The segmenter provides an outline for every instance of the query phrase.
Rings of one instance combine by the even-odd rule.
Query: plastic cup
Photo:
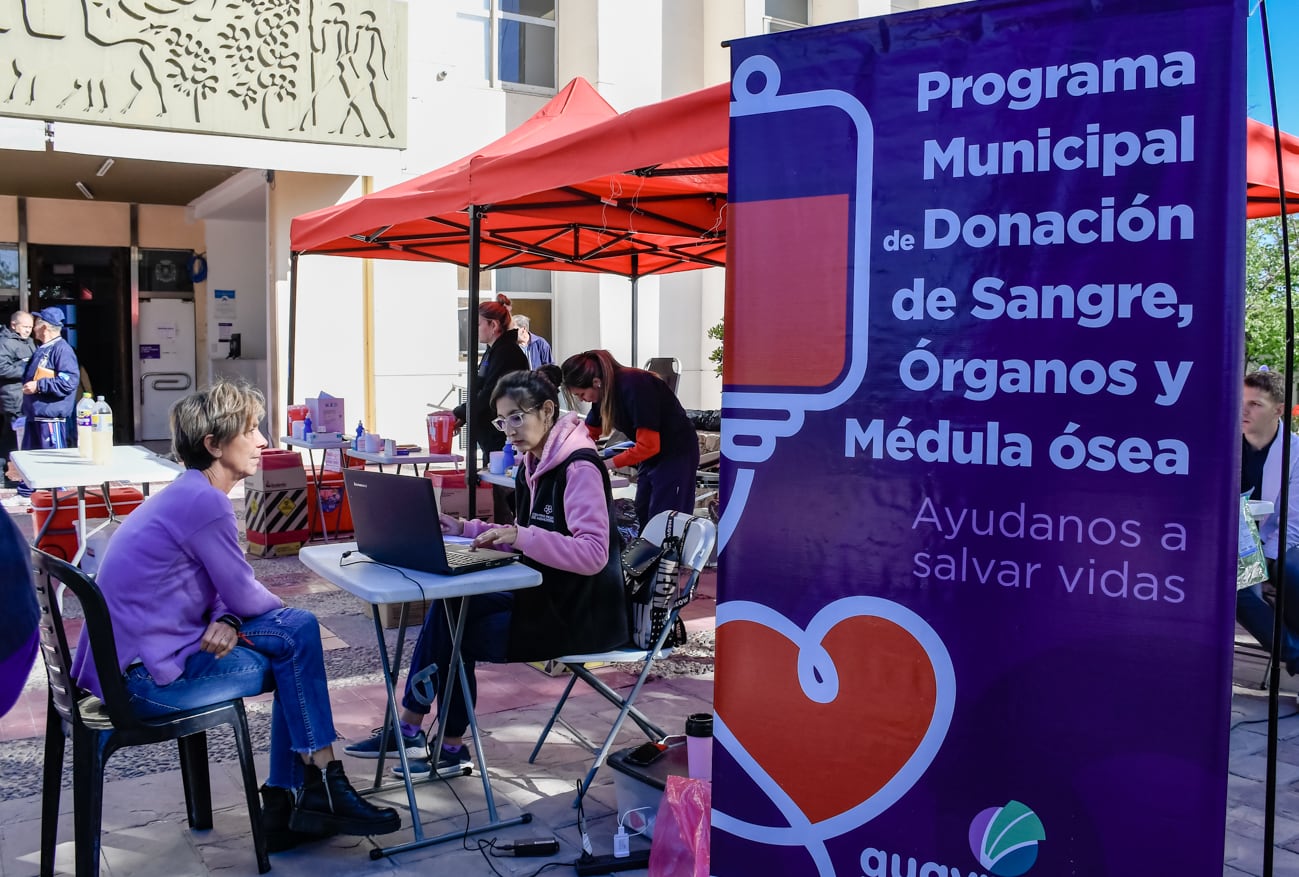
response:
[[[444,411],[427,414],[427,428],[430,454],[450,454],[452,449],[452,442],[454,433],[455,417],[451,412]]]
[[[365,451],[371,453],[377,453],[381,451],[383,447],[383,440],[378,434],[372,433],[367,433],[364,435]]]
[[[690,778],[711,780],[712,746],[712,735],[713,717],[711,713],[697,713],[689,716],[686,723],[688,771]]]
[[[505,471],[504,456],[503,451],[492,451],[489,455],[489,473],[497,475],[503,475]]]

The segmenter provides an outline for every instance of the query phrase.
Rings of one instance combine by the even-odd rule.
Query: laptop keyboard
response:
[[[449,566],[454,567],[469,565],[480,562],[483,558],[477,557],[472,553],[460,551],[447,551],[446,554],[447,561]]]

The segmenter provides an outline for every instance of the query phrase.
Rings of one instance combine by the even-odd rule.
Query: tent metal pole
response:
[[[639,278],[638,263],[638,253],[633,253],[631,259],[631,366],[639,369],[638,346],[638,282]]]
[[[287,395],[286,404],[293,404],[295,385],[296,323],[297,319],[298,262],[299,252],[292,252],[290,263],[290,292],[289,299],[287,371],[286,389]]]
[[[473,415],[473,403],[477,389],[478,369],[478,323],[477,319],[480,293],[480,226],[482,213],[481,208],[475,205],[469,205],[469,253],[468,308],[467,321],[468,325],[467,390],[465,417],[467,441],[466,456],[466,478],[468,517],[473,519],[477,514],[476,503],[478,479],[478,454],[476,450]]]

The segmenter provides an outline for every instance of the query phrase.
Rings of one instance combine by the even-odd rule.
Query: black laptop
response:
[[[434,487],[429,479],[347,468],[343,473],[358,549],[364,555],[377,562],[437,574],[452,575],[478,571],[511,563],[519,557],[516,553],[487,549],[473,549],[467,545],[446,545],[441,531]]]

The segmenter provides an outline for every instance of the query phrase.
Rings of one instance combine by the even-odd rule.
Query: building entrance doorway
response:
[[[29,307],[33,312],[52,306],[63,310],[65,318],[65,337],[75,350],[83,373],[83,383],[87,378],[94,394],[104,396],[114,413],[114,443],[132,444],[135,420],[133,382],[129,352],[131,337],[130,249],[125,247],[90,247],[29,244]]]

